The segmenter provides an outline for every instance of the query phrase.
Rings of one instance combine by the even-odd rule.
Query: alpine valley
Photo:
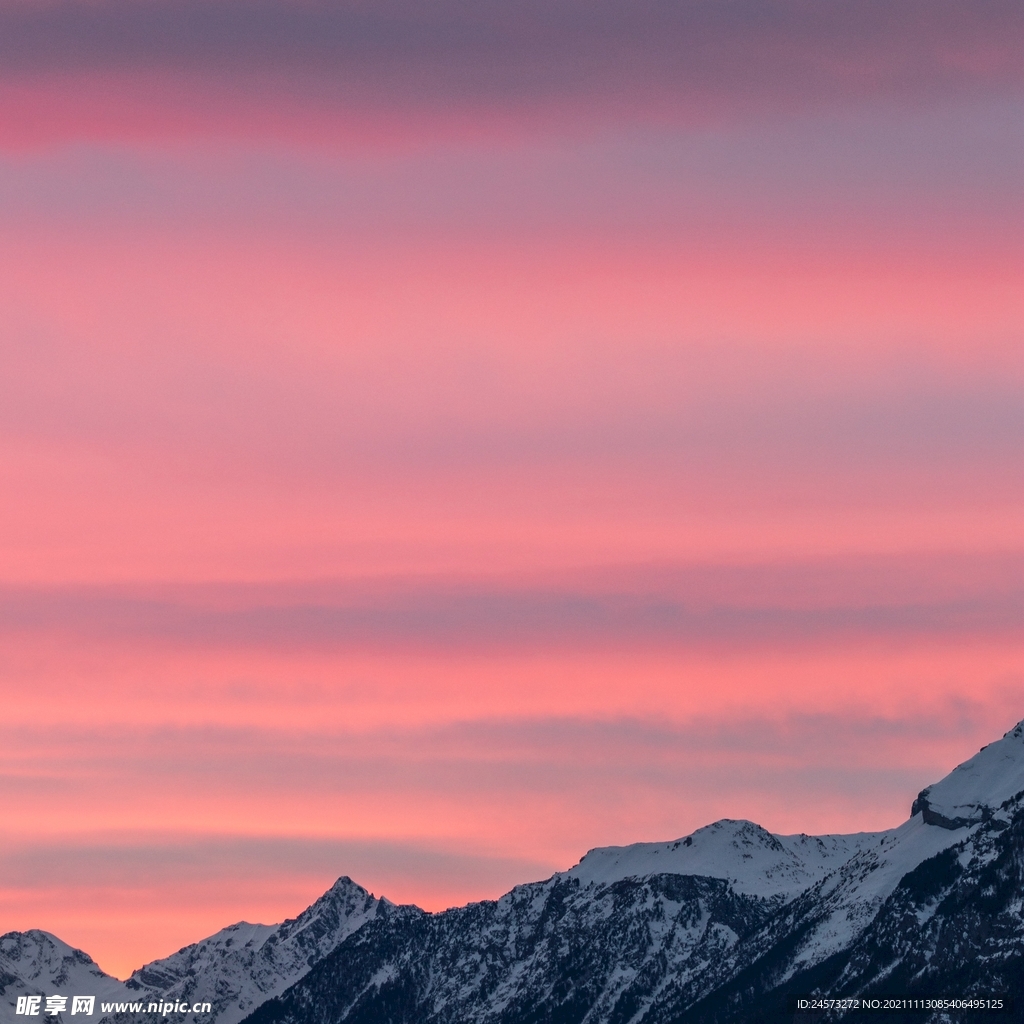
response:
[[[43,996],[56,994],[97,996],[94,1015],[44,1018],[119,1024],[167,1019],[185,1024],[539,1024],[775,1024],[780,1021],[941,1021],[1024,1020],[1024,722],[917,796],[906,823],[884,832],[823,836],[777,836],[748,821],[721,820],[676,841],[592,850],[568,871],[517,887],[499,899],[434,913],[376,898],[345,876],[296,919],[274,926],[240,923],[138,970],[125,983],[104,974],[87,955],[38,930],[0,936],[0,1016],[14,1024],[18,997]],[[1003,999],[1003,1011],[970,1012],[957,1008],[893,1014],[841,1008],[795,1013],[796,996]],[[174,1006],[211,1003],[210,1013],[174,1013]],[[146,1012],[150,1003],[172,1004],[171,1013]]]

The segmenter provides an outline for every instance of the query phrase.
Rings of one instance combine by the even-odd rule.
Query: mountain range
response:
[[[82,994],[96,995],[95,1014],[45,1018],[120,1024],[167,1019],[185,1024],[650,1024],[769,1024],[856,1019],[943,1022],[1024,1019],[1024,721],[916,797],[908,821],[888,831],[826,836],[778,836],[749,821],[723,819],[676,841],[594,849],[567,871],[517,887],[499,899],[433,913],[375,897],[345,876],[297,918],[272,926],[240,923],[139,969],[125,983],[104,974],[86,954],[39,930],[0,935],[0,1021],[27,1021],[16,1012],[19,997]],[[842,1000],[888,997],[1003,1000],[1002,1009],[964,1011],[956,1002],[911,1013],[814,1004],[798,1013],[798,997]]]

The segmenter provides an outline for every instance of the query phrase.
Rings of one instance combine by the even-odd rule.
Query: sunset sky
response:
[[[999,0],[0,0],[0,931],[46,928],[120,976],[238,919],[270,922],[296,915],[343,873],[388,898],[433,909],[490,896],[570,865],[592,846],[675,838],[719,817],[750,818],[777,832],[857,831],[898,825],[916,793],[1024,716],[1024,4]]]

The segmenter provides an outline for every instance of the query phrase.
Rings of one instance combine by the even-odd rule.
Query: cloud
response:
[[[0,852],[0,874],[4,878],[3,891],[45,889],[61,878],[67,890],[116,890],[120,895],[189,886],[256,885],[283,876],[293,879],[334,879],[345,873],[356,879],[390,877],[430,889],[443,886],[456,877],[471,889],[491,888],[549,875],[554,866],[533,860],[384,839],[342,839],[311,836],[238,835],[177,837],[165,835],[133,835],[129,833],[115,837],[67,838],[56,844],[11,843]]]
[[[663,118],[705,120],[738,109],[800,108],[864,97],[958,95],[1021,84],[1020,51],[1024,17],[1015,3],[910,2],[894,5],[872,0],[854,6],[793,0],[642,3],[516,0],[506,4],[474,4],[453,0],[424,6],[401,0],[368,3],[291,3],[266,0],[159,0],[144,4],[109,0],[96,3],[6,3],[0,6],[0,80],[16,83],[35,79],[70,83],[49,97],[36,93],[53,124],[36,124],[41,133],[83,133],[106,126],[131,132],[281,133],[318,123],[329,135],[332,118],[355,120],[363,134],[374,135],[373,116],[382,112],[487,131],[487,119],[541,117],[561,120]],[[149,84],[127,96],[108,84],[126,76]],[[4,134],[31,133],[30,122],[8,114]],[[375,129],[392,135],[395,122]],[[149,107],[149,125],[137,113]]]
[[[789,800],[790,817],[817,799],[866,804],[875,796],[912,798],[919,788],[955,766],[942,766],[941,756],[968,757],[974,746],[1022,711],[1010,698],[1002,701],[939,700],[918,708],[915,714],[882,714],[860,705],[819,712],[771,713],[769,709],[698,714],[687,718],[561,716],[486,718],[419,725],[353,729],[336,720],[293,727],[276,725],[270,717],[261,727],[176,726],[140,721],[130,728],[92,724],[7,726],[2,729],[5,749],[0,765],[8,797],[37,794],[58,807],[75,792],[91,795],[99,829],[116,806],[151,801],[138,815],[139,827],[153,828],[165,805],[177,825],[190,806],[196,825],[185,830],[190,842],[212,824],[204,809],[235,800],[266,809],[288,800],[322,810],[321,831],[336,835],[367,829],[366,814],[348,821],[331,813],[338,806],[386,806],[392,810],[375,825],[394,836],[415,833],[428,820],[418,813],[405,818],[397,809],[447,807],[444,829],[451,834],[494,826],[472,822],[475,807],[491,805],[506,819],[513,808],[541,816],[549,804],[576,800],[591,811],[657,798],[676,808],[712,805],[728,816],[731,801],[749,805],[751,793],[768,806]],[[256,815],[249,828],[258,836],[262,817]],[[248,856],[240,839],[231,856]],[[122,824],[129,847],[133,829]],[[264,819],[281,823],[280,812]]]
[[[0,588],[0,632],[10,635],[52,632],[101,642],[158,644],[182,649],[215,647],[290,651],[509,651],[646,649],[723,650],[816,646],[848,642],[904,643],[924,639],[948,642],[970,638],[1020,638],[1024,607],[1019,553],[1002,553],[993,557],[871,558],[768,565],[626,567],[576,581],[539,583],[528,580],[484,580],[453,577],[281,585],[266,584],[153,588],[121,587]]]

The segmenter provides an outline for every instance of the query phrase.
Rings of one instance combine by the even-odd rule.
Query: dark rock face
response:
[[[919,793],[911,807],[911,816],[921,813],[925,823],[949,830],[954,830],[989,820],[991,816],[991,810],[986,806],[979,806],[976,813],[969,816],[948,817],[937,811],[930,805],[929,794],[931,787],[927,787]]]
[[[790,995],[1000,996],[1016,1000],[1017,1011],[985,1018],[1006,1022],[1024,1019],[1024,810],[1019,799],[999,809],[999,815],[907,872],[838,951],[808,961],[809,938],[835,917],[841,881],[831,876],[788,903],[737,894],[721,879],[666,875],[594,887],[563,877],[518,888],[501,900],[430,915],[395,907],[348,938],[297,985],[255,1011],[246,1024],[682,1024],[781,1024],[841,1021],[842,1013],[795,1016],[787,1005]],[[915,1021],[939,1024],[979,1019],[976,1013],[938,1012],[911,1015]],[[846,873],[851,883],[870,875],[872,862],[861,857]],[[870,1020],[890,1024],[911,1018],[872,1012]]]
[[[478,1021],[499,1024],[576,1024],[587,1019],[625,1024],[640,1015],[660,988],[677,978],[705,971],[740,939],[763,925],[778,907],[776,902],[734,893],[723,879],[664,875],[586,887],[574,878],[561,878],[519,887],[499,901],[481,903],[435,915],[413,914],[403,908],[361,929],[311,972],[305,981],[253,1013],[249,1024],[352,1022],[383,1024]]]

